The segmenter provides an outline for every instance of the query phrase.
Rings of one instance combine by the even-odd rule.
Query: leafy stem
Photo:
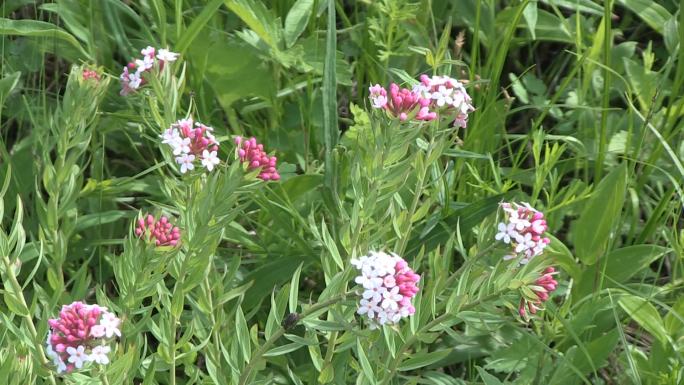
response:
[[[3,259],[4,268],[13,290],[16,298],[20,303],[23,309],[28,309],[25,299],[23,295],[23,291],[14,273],[11,262],[6,254]],[[37,339],[37,331],[33,322],[30,312],[23,316],[26,321],[32,341],[38,352],[38,359],[45,367],[49,364],[44,352],[42,343]],[[56,385],[56,381],[52,372],[50,370],[48,379],[52,385]]]
[[[427,332],[441,323],[447,320],[455,315],[454,312],[447,312],[435,318],[419,329],[402,344],[395,357],[389,365],[388,373],[383,380],[380,385],[388,385],[401,363],[404,353],[414,344],[418,341],[418,336]],[[494,293],[478,299],[472,302],[466,304],[459,308],[458,311],[463,311],[471,309],[481,304],[497,298],[504,292],[502,291],[498,291]]]
[[[285,326],[281,326],[258,350],[253,353],[247,365],[241,374],[238,384],[241,385],[247,384],[249,380],[251,373],[258,362],[263,356],[272,346],[273,344],[285,334],[286,330]],[[332,297],[330,299],[317,303],[306,309],[299,314],[299,320],[297,323],[312,314],[320,310],[344,300],[353,291],[349,291]]]

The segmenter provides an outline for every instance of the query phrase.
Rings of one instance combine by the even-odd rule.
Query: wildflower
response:
[[[195,168],[194,162],[199,159],[201,163],[208,171],[212,171],[214,167],[220,163],[218,156],[218,142],[212,133],[214,129],[199,122],[194,122],[192,118],[180,119],[169,128],[161,135],[162,143],[170,146],[176,158],[175,159],[180,166],[180,173],[184,173]]]
[[[147,237],[147,240],[154,242],[156,246],[176,246],[180,241],[181,236],[179,228],[170,223],[167,217],[163,216],[157,221],[154,216],[149,214],[144,218],[138,219],[137,226],[134,233],[139,237]],[[104,322],[102,330],[98,330],[98,333],[103,332],[110,336],[118,333],[116,320],[108,318]]]
[[[416,284],[420,280],[420,276],[411,270],[405,260],[393,253],[388,254],[383,252],[370,252],[367,256],[363,256],[358,259],[354,259],[350,262],[360,271],[360,275],[355,278],[355,282],[363,286],[357,314],[364,315],[371,321],[372,328],[385,324],[394,324],[402,318],[411,315],[415,312],[411,300],[419,290]]]
[[[144,84],[143,74],[152,71],[155,67],[158,59],[160,61],[156,69],[162,70],[165,63],[177,60],[179,54],[172,52],[167,49],[160,49],[157,51],[153,46],[148,46],[141,50],[142,58],[135,59],[127,64],[120,77],[122,88],[120,94],[125,96],[139,89],[142,84]]]
[[[108,355],[111,350],[110,346],[101,345],[93,348],[91,353],[89,357],[89,360],[98,364],[105,365],[109,363],[109,359]]]
[[[171,62],[176,61],[179,55],[180,54],[172,52],[167,49],[160,49],[159,52],[156,57],[160,60],[166,62]]]
[[[387,104],[387,94],[386,90],[382,87],[378,84],[369,87],[370,97],[374,108],[384,108]]]
[[[553,267],[549,267],[544,270],[544,272],[533,284],[527,287],[532,291],[532,296],[523,294],[521,298],[518,310],[520,316],[525,320],[529,320],[528,312],[533,315],[537,313],[537,311],[542,309],[541,307],[542,303],[548,300],[551,293],[556,290],[558,283],[553,276],[558,274]]]
[[[274,156],[268,156],[263,149],[263,145],[258,143],[254,137],[246,140],[239,136],[234,139],[237,146],[237,153],[240,160],[248,165],[248,168],[252,170],[262,168],[257,178],[259,178],[265,181],[270,180],[279,180],[280,176],[276,168],[277,158]]]
[[[89,69],[84,69],[82,73],[82,76],[84,80],[88,80],[90,79],[98,81],[100,80],[100,76],[97,71]]]
[[[501,203],[505,216],[504,222],[500,222],[497,228],[499,232],[495,235],[495,239],[511,246],[511,253],[504,256],[504,261],[521,257],[519,264],[526,264],[534,257],[542,254],[546,246],[550,243],[550,239],[542,236],[548,228],[543,214],[532,207],[527,203],[518,204],[514,203]]]
[[[46,353],[55,366],[58,373],[70,372],[76,369],[82,369],[86,363],[94,361],[101,364],[107,364],[109,360],[108,353],[112,350],[108,343],[112,337],[122,335],[119,329],[120,320],[105,307],[97,305],[88,305],[81,302],[76,302],[63,306],[58,318],[47,320],[50,328],[46,341]]]
[[[475,110],[472,104],[472,100],[462,83],[455,79],[445,76],[434,76],[430,77],[424,74],[420,76],[422,96],[431,100],[431,107],[436,110],[439,110],[441,115],[452,116],[454,119],[454,125],[462,128],[466,127],[469,113]]]

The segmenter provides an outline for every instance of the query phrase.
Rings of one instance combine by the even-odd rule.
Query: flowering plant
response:
[[[142,58],[131,61],[124,68],[120,76],[121,84],[121,89],[120,94],[125,96],[137,90],[145,83],[144,74],[153,70],[161,71],[167,63],[175,62],[180,55],[163,48],[158,50],[151,46],[149,46],[141,50]]]
[[[194,169],[196,161],[199,161],[204,168],[208,171],[212,171],[220,162],[218,155],[218,149],[219,143],[213,134],[214,129],[199,122],[194,122],[192,118],[188,118],[179,120],[166,130],[161,136],[163,144],[167,144],[171,148],[176,161],[180,167],[181,175],[189,171]]]

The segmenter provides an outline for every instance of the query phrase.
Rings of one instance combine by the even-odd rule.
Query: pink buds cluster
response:
[[[179,54],[172,52],[167,49],[159,49],[158,51],[153,47],[149,46],[141,50],[142,58],[130,62],[123,68],[123,72],[120,76],[122,87],[120,94],[124,96],[139,89],[141,85],[145,82],[142,76],[145,72],[149,72],[158,64],[157,66],[160,71],[163,69],[165,63],[177,60]]]
[[[93,80],[98,81],[100,80],[100,76],[97,71],[89,69],[84,69],[82,73],[82,76],[83,80]]]
[[[147,238],[147,240],[154,242],[156,246],[176,246],[180,241],[181,236],[179,228],[170,223],[167,217],[163,216],[157,222],[153,216],[149,214],[144,218],[140,218],[137,223],[135,234],[141,238]]]
[[[466,127],[469,113],[473,111],[472,101],[461,82],[447,76],[433,76],[421,75],[419,84],[410,89],[401,88],[395,83],[390,84],[389,98],[386,89],[377,84],[368,88],[373,108],[384,109],[393,116],[405,121],[413,111],[417,111],[414,119],[428,121],[436,119],[439,115],[453,117],[455,126]]]
[[[214,167],[220,163],[218,156],[218,147],[219,143],[212,133],[214,129],[199,122],[194,122],[192,118],[178,120],[161,135],[162,143],[169,145],[172,149],[176,161],[180,167],[180,171],[183,175],[188,171],[194,169],[196,160],[198,160],[208,171],[212,171]]]
[[[88,305],[81,302],[76,302],[63,306],[58,318],[47,320],[50,328],[46,343],[46,349],[47,355],[55,365],[59,373],[72,371],[76,369],[81,369],[86,363],[93,362],[100,364],[109,364],[109,359],[108,355],[111,350],[109,343],[114,336],[122,336],[119,327],[121,321],[105,307],[94,305]]]
[[[543,274],[537,279],[533,285],[527,287],[532,291],[532,295],[525,295],[524,290],[518,310],[521,317],[528,320],[528,312],[533,315],[537,313],[541,308],[542,303],[547,301],[551,292],[555,291],[559,283],[552,277],[557,274],[557,273],[553,267],[549,267],[545,269]]]
[[[245,140],[241,136],[236,136],[235,141],[238,148],[237,151],[238,156],[241,161],[248,164],[248,169],[262,169],[257,177],[265,181],[270,180],[280,180],[280,175],[276,169],[277,158],[274,156],[268,156],[264,150],[262,144],[257,143],[256,139],[252,137],[252,138]]]
[[[518,204],[516,203],[502,203],[501,206],[504,211],[505,221],[498,224],[498,233],[495,235],[495,239],[510,245],[512,249],[512,253],[505,256],[505,260],[520,258],[519,264],[526,264],[534,257],[542,254],[546,246],[550,243],[550,239],[542,236],[547,229],[547,225],[543,214],[533,208],[527,203]]]
[[[357,313],[365,316],[371,321],[370,326],[374,328],[380,325],[397,323],[401,318],[406,317],[415,313],[415,309],[411,301],[420,289],[416,286],[421,277],[412,270],[404,259],[393,253],[375,252],[371,251],[368,255],[355,259],[350,262],[360,271],[360,275],[355,278],[355,282],[363,287]]]

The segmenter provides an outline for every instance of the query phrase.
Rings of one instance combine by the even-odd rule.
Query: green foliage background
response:
[[[46,2],[7,0],[0,5],[0,182],[0,248],[2,283],[0,309],[0,377],[9,383],[260,384],[684,384],[684,266],[684,120],[684,23],[680,0],[593,0],[379,0],[375,1],[257,0],[69,0]],[[534,280],[534,266],[512,272],[492,246],[499,201],[528,201],[546,214],[553,240],[543,260],[560,268],[562,285],[541,315],[526,325],[515,318],[519,286]],[[102,370],[60,376],[54,375],[40,348],[47,332],[46,320],[75,299],[111,307],[123,320],[123,336],[109,366]],[[404,82],[422,73],[449,75],[466,80],[476,108],[466,129],[458,131],[403,125],[370,111],[367,88],[370,83]],[[394,328],[368,331],[354,315],[349,259],[373,249],[398,251],[422,276],[416,315]],[[158,134],[187,113],[216,128],[225,165],[208,177],[179,177],[159,145]],[[149,44],[181,53],[182,63],[139,96],[119,97],[118,77],[123,65]],[[231,136],[254,135],[278,156],[282,182],[261,183],[235,163]],[[132,224],[142,211],[173,215],[185,232],[181,249],[156,251],[133,237]],[[105,72],[100,83],[85,83],[80,75],[84,64]],[[297,312],[299,324],[280,326],[287,314]]]

